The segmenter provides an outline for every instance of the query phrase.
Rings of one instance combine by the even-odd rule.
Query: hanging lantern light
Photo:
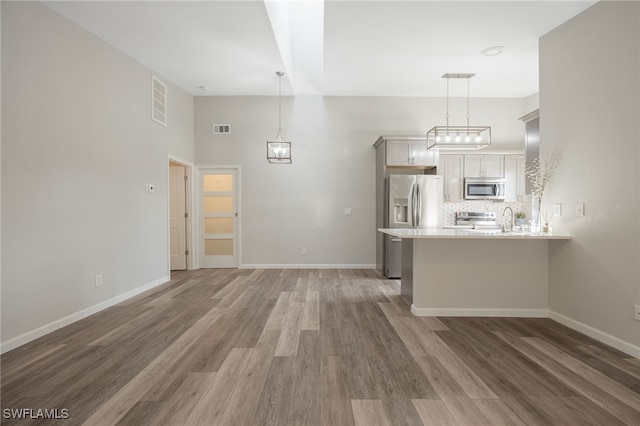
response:
[[[278,129],[275,141],[267,141],[267,160],[273,164],[292,164],[291,153],[291,142],[285,141],[282,135],[281,116],[281,79],[285,72],[277,71],[276,74],[279,78],[278,107],[279,105],[278,114]]]
[[[462,150],[479,149],[483,148],[491,144],[491,126],[470,126],[469,99],[469,81],[475,74],[446,73],[441,77],[447,79],[446,110],[446,126],[436,126],[427,132],[427,149],[458,149]],[[466,126],[449,126],[449,80],[452,79],[467,79],[467,105]]]

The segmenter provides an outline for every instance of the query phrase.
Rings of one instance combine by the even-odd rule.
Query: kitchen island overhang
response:
[[[549,244],[562,244],[571,239],[570,235],[562,233],[531,235],[518,233],[489,232],[483,233],[468,230],[448,229],[381,229],[377,231],[402,239],[401,293],[411,304],[412,314],[419,316],[496,316],[547,317],[549,313]]]

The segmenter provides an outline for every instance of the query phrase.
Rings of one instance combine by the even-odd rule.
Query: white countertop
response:
[[[440,228],[428,229],[386,229],[382,228],[377,231],[399,238],[416,239],[487,239],[494,240],[498,239],[539,240],[564,240],[571,239],[570,234],[559,232],[554,232],[551,234],[546,234],[542,233],[537,235],[525,234],[517,232],[487,231],[480,232],[469,229],[444,229]]]

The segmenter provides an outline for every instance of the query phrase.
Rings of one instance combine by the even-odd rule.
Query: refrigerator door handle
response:
[[[416,210],[417,206],[416,201],[416,184],[414,183],[411,188],[411,220],[410,227],[415,227],[416,221],[416,214],[417,214]]]
[[[416,215],[415,224],[416,228],[419,228],[421,224],[422,206],[422,199],[420,191],[420,185],[416,183]]]

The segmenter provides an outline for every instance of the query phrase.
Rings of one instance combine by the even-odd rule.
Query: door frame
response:
[[[177,163],[185,167],[185,171],[187,178],[187,183],[185,187],[185,194],[187,219],[186,224],[186,235],[187,241],[186,248],[188,252],[186,263],[187,270],[198,269],[196,248],[194,236],[196,236],[194,226],[195,226],[194,213],[195,209],[194,202],[194,186],[195,182],[194,175],[194,164],[173,155],[169,154],[167,162],[167,247],[167,274],[171,277],[170,247],[170,196],[169,192],[170,188],[170,162]]]
[[[200,189],[201,171],[205,169],[212,170],[232,169],[236,171],[236,188],[237,224],[237,239],[236,243],[237,251],[237,264],[236,268],[240,268],[242,264],[242,225],[241,180],[241,165],[198,165],[196,168],[197,178],[193,180],[198,180],[196,188],[197,195],[195,205],[197,213],[196,224],[194,228],[198,241],[195,245],[196,252],[194,258],[198,270],[200,267],[199,263],[200,255],[200,240],[203,234],[203,225],[204,221],[203,216],[202,195]]]

